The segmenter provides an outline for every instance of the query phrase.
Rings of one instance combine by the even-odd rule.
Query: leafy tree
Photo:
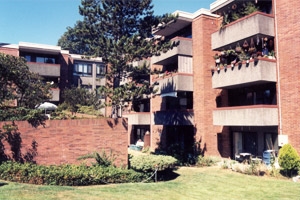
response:
[[[82,0],[79,12],[83,17],[83,21],[79,22],[72,28],[68,27],[67,32],[59,39],[58,44],[74,53],[83,53],[89,55],[102,57],[104,62],[108,63],[109,70],[107,70],[107,85],[99,90],[103,93],[110,99],[110,104],[117,105],[123,101],[130,101],[141,98],[141,94],[153,92],[149,84],[149,79],[150,71],[149,67],[145,64],[136,69],[131,65],[135,61],[139,61],[154,55],[158,55],[162,52],[166,52],[176,44],[164,39],[164,37],[158,38],[151,35],[153,26],[157,26],[160,23],[165,23],[177,17],[169,14],[158,16],[153,16],[153,6],[151,0]],[[120,81],[125,77],[130,77],[132,81],[126,84],[120,85]],[[142,72],[148,75],[148,81],[141,82],[140,79],[144,79],[140,72]]]
[[[35,106],[51,98],[50,89],[50,85],[43,82],[41,77],[37,74],[30,72],[28,67],[24,58],[17,57],[0,53],[0,121],[11,120],[23,120],[25,119],[33,122],[39,124],[36,120],[43,120],[39,114],[39,110],[34,110]],[[16,99],[17,107],[12,106]]]
[[[67,27],[67,31],[61,37],[58,41],[58,45],[63,47],[64,49],[68,49],[70,53],[86,55],[90,54],[90,52],[88,46],[89,45],[86,45],[88,37],[87,37],[89,33],[88,32],[87,28],[84,21],[77,21],[73,28],[69,27]]]
[[[69,89],[65,89],[62,96],[64,100],[64,102],[68,107],[69,110],[76,113],[80,107],[81,106],[94,106],[95,109],[97,109],[101,108],[101,103],[97,96],[95,92],[91,92],[85,88],[81,88],[73,87]]]

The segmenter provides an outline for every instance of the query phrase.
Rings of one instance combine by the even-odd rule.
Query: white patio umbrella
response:
[[[39,109],[44,109],[45,110],[45,114],[47,110],[53,110],[57,109],[57,106],[54,104],[49,102],[45,102],[41,104],[36,108]]]

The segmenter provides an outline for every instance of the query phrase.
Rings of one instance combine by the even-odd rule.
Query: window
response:
[[[96,67],[96,75],[99,76],[104,76],[106,72],[105,67],[105,65],[103,64],[97,64]]]
[[[29,55],[25,55],[24,58],[25,58],[27,62],[31,62],[31,56]]]
[[[92,76],[92,64],[82,63],[75,63],[74,66],[74,70],[73,74],[75,75],[84,76]]]
[[[193,93],[191,92],[183,92],[179,91],[175,93],[174,92],[175,96],[166,96],[166,108],[167,110],[182,109],[193,109]],[[169,93],[170,95],[173,93]]]
[[[27,62],[32,62],[45,63],[54,64],[58,64],[57,61],[58,60],[57,56],[42,54],[37,54],[25,52],[21,52],[20,55],[21,56],[25,58]]]

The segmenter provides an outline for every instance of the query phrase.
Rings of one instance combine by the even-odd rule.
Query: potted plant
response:
[[[211,70],[212,74],[214,73],[215,69],[215,67],[213,66],[211,66]]]
[[[268,58],[271,59],[275,59],[275,54],[274,50],[270,51],[268,54]]]
[[[216,66],[220,64],[220,57],[216,52],[215,56],[212,57],[216,60],[215,61]]]
[[[241,68],[242,66],[242,61],[240,61],[242,60],[238,61],[238,67]]]
[[[224,65],[222,64],[221,64],[217,66],[217,70],[220,71],[220,68]]]
[[[250,56],[246,56],[245,59],[247,64],[249,64],[250,60]]]

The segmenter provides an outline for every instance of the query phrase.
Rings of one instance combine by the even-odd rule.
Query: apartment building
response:
[[[104,85],[106,81],[105,77],[106,67],[101,58],[90,58],[80,55],[70,54],[68,50],[64,50],[59,46],[20,42],[18,45],[14,44],[0,44],[0,52],[16,56],[24,57],[30,70],[31,71],[37,73],[42,76],[44,81],[50,83],[52,86],[51,90],[52,94],[52,98],[50,101],[57,104],[61,101],[61,92],[66,88],[71,86],[82,87],[92,90],[97,89],[100,85]],[[100,98],[104,100],[104,96]]]
[[[220,127],[218,142],[223,143],[223,153],[228,150],[231,156],[244,152],[250,153],[257,156],[261,156],[265,150],[273,149],[277,151],[283,144],[290,143],[300,152],[300,147],[298,131],[299,124],[297,113],[299,109],[297,105],[299,90],[297,86],[299,79],[298,71],[291,70],[299,58],[293,48],[299,44],[299,39],[293,40],[300,30],[299,23],[296,19],[297,14],[296,10],[300,7],[299,2],[293,1],[286,4],[283,0],[229,1],[219,0],[211,4],[211,12],[220,15],[222,20],[220,29],[211,34],[211,48],[219,54],[222,61],[223,58],[223,68],[212,73],[212,89],[220,90],[220,94],[216,97],[217,102],[216,109],[213,109],[213,125]],[[249,14],[245,14],[237,19],[227,21],[223,20],[231,16],[250,2],[259,10]],[[228,54],[233,48],[236,53],[236,59]],[[284,21],[286,17],[291,18],[290,22]],[[293,41],[295,45],[290,45],[289,41]],[[224,151],[227,145],[231,147]],[[224,69],[224,64],[228,65]]]
[[[150,106],[150,100],[152,95],[148,95],[144,94],[140,98],[136,99],[129,103],[125,102],[123,105],[119,105],[118,109],[118,117],[122,117],[126,119],[126,123],[128,124],[128,144],[136,144],[140,140],[144,141],[145,146],[150,146],[150,120],[151,116],[150,111],[151,107]],[[143,65],[150,66],[150,59],[147,59],[139,61],[134,61],[132,64],[133,67],[141,66]],[[150,76],[141,74],[137,79],[150,82]],[[124,75],[120,83],[121,85],[132,80],[125,77],[128,77]]]
[[[229,147],[228,151],[225,155],[234,155],[242,153],[249,153],[256,156],[262,156],[265,150],[273,150],[278,151],[278,146],[286,142],[278,132],[279,119],[276,58],[274,57],[276,39],[274,25],[275,27],[274,15],[272,5],[272,0],[268,1],[250,1],[246,2],[238,1],[217,1],[211,5],[211,12],[217,13],[221,16],[220,29],[211,34],[211,44],[212,50],[216,51],[221,61],[216,65],[221,65],[221,69],[217,66],[217,70],[212,73],[212,89],[220,89],[220,93],[216,98],[216,109],[213,109],[213,125],[222,127],[219,134],[219,142],[224,144],[223,138],[231,138],[227,142]],[[245,6],[253,8],[258,8],[256,12],[239,14],[245,10]],[[236,18],[232,17],[237,13],[240,15]]]
[[[149,60],[152,71],[157,72],[149,77],[150,83],[155,85],[156,93],[152,95],[147,95],[131,105],[121,105],[117,116],[126,118],[128,127],[128,144],[134,144],[140,139],[144,141],[144,145],[153,149],[167,150],[174,147],[186,152],[193,152],[195,146],[199,145],[206,155],[214,155],[234,158],[236,154],[247,153],[257,156],[261,156],[265,150],[273,149],[277,151],[283,144],[290,143],[300,152],[300,123],[298,102],[300,101],[300,71],[297,65],[299,58],[298,51],[300,47],[300,22],[298,18],[300,3],[296,0],[287,1],[283,0],[217,0],[210,5],[210,9],[200,9],[194,13],[175,11],[179,18],[166,24],[160,24],[153,28],[153,34],[157,37],[163,37],[177,42],[178,46]],[[104,78],[105,68],[100,59],[87,59],[79,55],[72,55],[59,47],[26,43],[19,43],[19,45],[0,45],[0,52],[25,57],[31,70],[40,73],[46,80],[57,84],[57,96],[53,91],[53,101],[58,102],[62,88],[71,84],[94,89],[105,82]]]
[[[300,152],[299,121],[298,113],[299,109],[299,71],[296,65],[298,59],[299,39],[300,26],[296,16],[299,11],[300,4],[295,1],[286,2],[282,0],[255,0],[251,1],[223,0],[218,0],[210,5],[210,10],[201,9],[194,13],[189,13],[177,11],[173,14],[178,14],[178,19],[165,24],[161,24],[157,27],[153,27],[153,34],[157,37],[163,37],[178,42],[178,46],[167,52],[151,58],[151,69],[158,73],[151,76],[150,82],[155,84],[158,91],[151,99],[149,113],[144,113],[145,121],[141,122],[141,118],[136,116],[135,121],[129,120],[129,128],[132,122],[136,127],[140,122],[150,131],[145,140],[152,149],[167,149],[175,145],[183,151],[191,152],[197,143],[206,155],[215,155],[234,158],[236,154],[247,153],[257,156],[262,156],[264,151],[271,149],[277,151],[283,144],[290,143]],[[129,143],[135,143],[134,137],[130,136]],[[138,134],[133,132],[129,134]]]

